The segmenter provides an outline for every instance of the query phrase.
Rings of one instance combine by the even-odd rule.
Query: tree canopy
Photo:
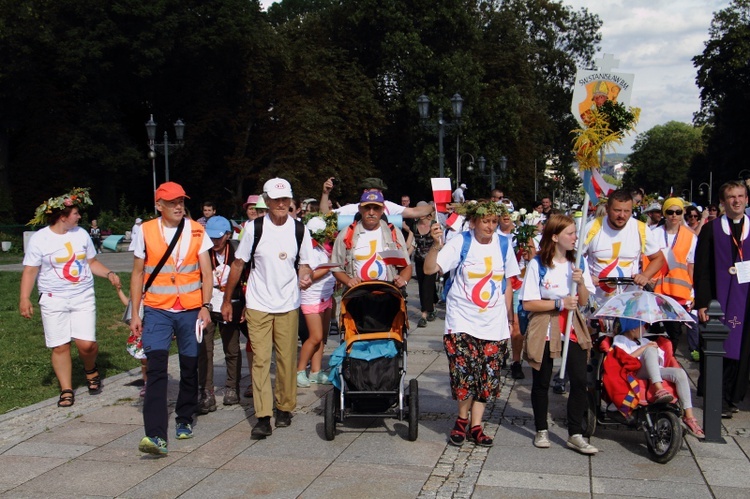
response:
[[[747,159],[750,155],[750,143],[747,131],[747,118],[750,114],[750,0],[732,0],[728,7],[715,13],[703,53],[693,58],[697,73],[696,83],[700,89],[701,107],[694,120],[696,124],[705,125],[708,163],[702,165],[704,169],[709,168],[714,174],[714,185],[719,185],[728,180],[737,178],[740,171],[746,168]]]
[[[238,216],[242,198],[257,193],[266,179],[277,175],[289,178],[298,197],[317,197],[325,177],[336,176],[335,198],[343,203],[354,200],[358,178],[379,175],[390,186],[389,197],[408,194],[415,200],[429,196],[429,178],[438,175],[437,134],[420,126],[415,101],[423,93],[432,100],[433,122],[440,107],[451,124],[450,97],[459,92],[465,100],[460,126],[449,129],[445,139],[446,169],[455,180],[455,158],[466,153],[485,158],[518,206],[532,202],[534,165],[556,157],[558,170],[570,174],[570,130],[576,126],[569,109],[576,67],[590,67],[600,39],[598,16],[549,0],[437,1],[361,0],[284,0],[263,13],[257,0],[119,0],[111,3],[92,0],[0,0],[0,156],[0,219],[26,222],[40,201],[75,186],[91,186],[96,209],[114,209],[123,197],[132,205],[148,208],[152,205],[152,170],[144,124],[152,113],[158,125],[157,142],[175,140],[171,124],[180,118],[186,123],[184,147],[170,153],[170,179],[182,183],[191,197],[191,209],[198,210],[202,200],[216,200],[221,214]],[[461,172],[477,196],[489,195],[489,179],[476,172]],[[164,157],[155,158],[157,182],[164,181]],[[499,157],[508,158],[508,175],[499,177]]]
[[[671,189],[679,193],[683,189],[690,187],[691,175],[691,168],[702,156],[704,148],[701,128],[675,121],[671,121],[663,125],[657,125],[636,137],[632,152],[628,158],[630,166],[624,177],[623,184],[629,187],[643,187],[647,193],[658,193],[666,196]],[[702,178],[697,182],[703,182]]]

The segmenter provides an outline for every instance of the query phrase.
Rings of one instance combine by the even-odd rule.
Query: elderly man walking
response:
[[[176,338],[179,351],[180,373],[179,393],[176,403],[176,438],[181,439],[191,438],[193,417],[198,405],[198,342],[196,336],[196,321],[210,322],[212,287],[211,263],[208,251],[213,245],[200,224],[185,218],[185,200],[188,196],[179,184],[167,181],[155,191],[156,208],[162,216],[142,224],[142,231],[133,239],[134,261],[131,282],[132,310],[138,311],[142,300],[144,307],[143,321],[135,312],[129,326],[134,335],[141,336],[148,363],[148,384],[144,400],[143,415],[146,436],[140,442],[139,451],[157,455],[167,455],[168,403],[167,399],[169,350],[173,334]]]
[[[297,395],[297,351],[300,290],[308,288],[312,283],[312,271],[309,265],[313,252],[311,237],[302,224],[290,216],[289,209],[293,196],[290,182],[278,177],[265,182],[263,196],[269,212],[245,226],[245,233],[235,254],[225,291],[222,312],[224,320],[231,321],[233,313],[230,299],[238,282],[245,263],[250,261],[251,269],[246,294],[246,316],[251,344],[253,349],[252,380],[255,414],[258,420],[251,433],[253,439],[262,439],[272,434],[270,419],[273,413],[275,397],[276,416],[275,423],[276,428],[290,426]],[[275,390],[272,389],[270,375],[272,351],[276,353],[276,373]]]
[[[378,191],[367,191],[362,194],[359,206],[361,220],[352,224],[349,228],[340,232],[334,244],[331,260],[342,263],[342,267],[333,269],[333,273],[337,280],[346,286],[352,287],[364,281],[379,280],[392,282],[399,288],[405,287],[412,275],[412,268],[408,261],[405,241],[401,232],[381,219],[384,209],[384,201],[382,193]],[[401,265],[395,266],[386,263],[380,254],[385,250],[400,250],[402,254]]]

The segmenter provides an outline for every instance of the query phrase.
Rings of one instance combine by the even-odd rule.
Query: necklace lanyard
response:
[[[223,267],[220,275],[217,276],[218,280],[218,285],[219,289],[223,291],[224,287],[222,284],[223,280],[223,276],[225,271],[227,267],[228,255],[228,242],[225,246],[223,258]],[[211,255],[212,253],[212,257],[214,264],[214,269],[218,268],[219,263],[218,261],[218,257],[212,249]]]
[[[734,231],[730,228],[731,236],[733,242],[737,250],[740,259],[740,263],[744,261],[743,253],[743,250],[741,242],[742,241],[738,242],[734,235]]]
[[[670,250],[673,249],[676,243],[678,235],[679,235],[679,229],[678,227],[678,232],[676,233],[672,243],[670,247],[668,240],[668,234],[666,229],[665,227],[664,232],[665,247],[669,246]]]
[[[171,257],[173,261],[174,265],[174,271],[171,277],[171,280],[174,284],[175,280],[175,276],[179,269],[178,260],[179,262],[179,254],[181,245],[182,233],[181,233],[173,251]],[[160,217],[160,227],[161,233],[165,243],[169,244],[166,237],[163,224],[163,221]],[[175,251],[176,253],[177,256],[175,256]]]

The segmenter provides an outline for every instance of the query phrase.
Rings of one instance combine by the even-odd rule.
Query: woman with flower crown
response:
[[[452,396],[458,403],[458,417],[450,433],[449,442],[454,445],[462,445],[467,439],[481,446],[491,446],[494,440],[483,432],[482,421],[486,403],[496,398],[500,392],[499,379],[502,362],[501,341],[510,338],[509,318],[512,314],[512,289],[507,280],[518,275],[520,271],[512,247],[507,238],[498,235],[497,230],[500,216],[508,211],[505,207],[489,201],[478,201],[460,206],[470,224],[470,231],[459,234],[443,245],[442,230],[438,224],[433,224],[431,232],[434,242],[425,258],[424,273],[429,274],[453,271],[452,284],[447,287],[444,345],[448,360]]]
[[[24,266],[20,288],[19,311],[24,318],[32,318],[34,310],[30,297],[35,281],[39,292],[39,303],[47,347],[51,349],[51,362],[61,389],[57,407],[71,407],[75,402],[72,382],[72,362],[70,350],[70,341],[75,341],[83,366],[89,393],[96,394],[100,392],[102,385],[96,361],[98,350],[95,333],[96,312],[93,281],[93,276],[106,277],[115,288],[120,285],[119,277],[96,258],[96,249],[88,232],[78,226],[81,216],[80,211],[93,204],[86,188],[76,188],[69,193],[56,198],[51,198],[37,208],[35,216],[28,225],[48,225],[35,233],[29,240],[23,262]]]

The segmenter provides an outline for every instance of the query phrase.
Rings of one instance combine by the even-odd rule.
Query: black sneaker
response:
[[[258,417],[258,421],[251,431],[251,438],[256,439],[263,439],[272,434],[272,430],[270,422],[270,416],[263,417],[259,418]]]
[[[421,318],[420,318],[417,324],[418,329],[419,328],[423,328],[427,326],[427,320],[423,317]]]
[[[523,372],[522,367],[520,362],[513,362],[511,365],[511,376],[512,378],[518,380],[526,378]]]
[[[434,312],[429,312],[427,316],[427,321],[430,322],[435,321],[437,317],[437,316],[436,312],[432,311]]]
[[[277,428],[282,427],[288,427],[291,425],[292,413],[288,411],[277,410],[276,413],[275,425]]]
[[[732,419],[733,417],[733,412],[731,407],[729,403],[723,400],[722,404],[721,417],[725,419]]]
[[[565,389],[565,385],[561,383],[555,383],[553,386],[553,393],[558,394],[564,394],[566,390]]]

